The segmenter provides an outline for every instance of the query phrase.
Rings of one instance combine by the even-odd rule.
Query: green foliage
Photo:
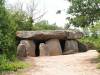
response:
[[[14,28],[15,25],[15,29],[16,31],[19,30],[32,30],[32,25],[33,27],[30,17],[28,19],[28,17],[25,13],[24,11],[10,11],[11,15],[10,13],[9,19],[12,21],[10,22]]]
[[[10,24],[8,17],[9,15],[6,10],[4,6],[2,4],[0,7],[1,8],[0,15],[0,48],[2,48],[2,49],[7,51],[7,50],[12,48],[13,49],[12,47],[14,47],[14,41],[13,40],[14,36],[11,35],[15,35],[12,33],[14,32],[12,27],[11,29],[9,22]],[[2,3],[3,2],[0,3],[1,5]],[[3,0],[3,1],[4,1],[5,0]],[[12,46],[11,47],[11,45],[12,45]],[[15,47],[16,47],[16,46],[15,45]]]
[[[5,71],[3,70],[7,71],[5,70],[9,71],[11,70],[16,71],[17,69],[24,68],[25,64],[17,60],[16,59],[16,46],[17,48],[16,43],[16,31],[19,30],[31,30],[32,26],[32,24],[31,24],[29,19],[27,18],[26,20],[26,17],[24,13],[22,12],[18,13],[20,12],[11,12],[5,8],[5,3],[4,5],[5,1],[4,0],[0,0],[0,47],[3,51],[3,55],[0,55],[0,71]]]
[[[70,8],[69,9],[68,13],[72,15],[74,17],[70,17],[69,22],[70,20],[70,24],[72,24],[78,27],[81,26],[82,27],[86,27],[90,25],[93,25],[95,21],[96,22],[98,20],[100,20],[100,0],[69,0],[71,4]]]
[[[100,44],[99,46],[100,42],[100,38],[99,37],[96,39],[93,37],[84,37],[79,40],[79,41],[89,46],[90,48],[95,49],[99,52],[100,52]]]
[[[0,11],[1,9],[0,14],[0,48],[2,48],[4,53],[6,53],[8,56],[10,60],[11,58],[10,57],[14,55],[16,56],[16,31],[19,30],[32,30],[32,22],[31,24],[30,20],[23,11],[15,11],[15,12],[11,10],[11,11],[6,9],[4,5],[4,0],[0,0],[0,5],[1,3],[0,7]]]
[[[18,60],[17,58],[15,61],[11,61],[5,56],[7,55],[0,55],[0,72],[5,71],[17,71],[18,69],[22,69],[28,66],[28,64]]]
[[[61,28],[56,26],[56,24],[52,24],[51,26],[48,22],[49,21],[41,21],[39,22],[34,24],[33,26],[33,30],[54,30],[61,29]]]
[[[89,26],[89,28],[92,34],[92,37],[98,38],[99,35],[100,37],[100,22],[98,22],[93,25],[95,26]]]
[[[94,26],[90,27],[92,26],[89,27],[92,32],[97,31],[99,31],[100,29],[100,22],[97,22]]]

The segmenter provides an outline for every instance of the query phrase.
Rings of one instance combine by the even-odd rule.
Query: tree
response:
[[[30,19],[32,19],[33,23],[36,21],[38,21],[44,16],[46,12],[45,9],[41,9],[44,11],[42,13],[41,11],[38,7],[38,1],[37,4],[35,0],[32,0],[30,4],[27,4],[27,7],[26,11],[28,14]]]
[[[20,10],[16,11],[9,10],[10,14],[11,13],[9,17],[11,21],[13,18],[13,23],[15,23],[15,25],[16,29],[15,27],[16,31],[21,30],[32,30],[32,28],[33,26],[31,21],[29,17],[28,19],[28,17],[25,13],[24,11],[18,11]]]
[[[100,20],[100,0],[69,0],[71,4],[70,8],[69,9],[68,13],[72,15],[72,17],[70,17],[69,22],[71,24],[78,27],[81,26],[82,27],[86,27],[90,25],[92,25],[98,20]]]
[[[28,15],[27,17],[24,12],[20,11],[15,11],[9,10],[6,8],[5,7],[5,1],[4,0],[0,0],[0,50],[3,50],[3,54],[4,52],[7,56],[7,57],[11,59],[11,57],[14,57],[11,55],[16,55],[16,46],[17,48],[16,42],[17,44],[16,39],[16,31],[19,30],[32,30],[32,26],[33,26],[29,18],[28,19]]]
[[[14,4],[8,5],[10,4],[7,5],[11,12],[12,14],[13,12],[13,16],[16,17],[16,18],[19,22],[18,26],[21,27],[17,29],[20,30],[31,30],[33,23],[37,22],[44,16],[46,12],[45,9],[41,9],[44,11],[42,13],[41,11],[38,7],[38,4],[36,0],[29,0],[32,2],[28,3],[23,2],[25,3],[22,2],[24,1],[19,0],[13,5]],[[24,22],[23,20],[24,18]]]
[[[0,48],[4,51],[2,52],[6,52],[8,54],[9,51],[9,55],[11,53],[15,54],[14,53],[16,46],[15,41],[15,37],[14,34],[15,36],[14,31],[15,33],[14,27],[11,26],[11,20],[9,20],[9,17],[10,13],[8,13],[5,7],[5,0],[0,0]],[[13,22],[13,21],[12,20],[12,22]]]

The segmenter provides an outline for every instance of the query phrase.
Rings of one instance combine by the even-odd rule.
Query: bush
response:
[[[25,67],[26,65],[27,64],[23,62],[18,60],[16,57],[16,46],[17,48],[16,41],[16,31],[19,30],[26,30],[26,29],[28,30],[32,28],[29,19],[27,22],[26,20],[23,13],[18,13],[20,12],[13,13],[9,11],[5,8],[5,0],[0,0],[0,49],[4,51],[3,52],[1,56],[0,54],[0,71],[17,71],[17,70]]]
[[[15,61],[11,61],[8,59],[7,59],[6,55],[0,55],[0,72],[5,71],[17,71],[18,69],[22,69],[28,66],[28,64],[18,60],[17,58]]]
[[[61,29],[63,28],[59,27],[55,24],[49,24],[48,21],[43,20],[43,21],[38,22],[33,25],[33,30],[56,30]]]
[[[16,49],[17,45],[16,42],[17,44],[16,39],[16,31],[19,30],[32,30],[32,24],[29,18],[27,18],[29,17],[25,15],[24,11],[12,11],[5,8],[5,0],[0,0],[0,49],[4,50],[3,51],[3,54],[6,54],[7,58],[11,60],[14,58],[11,58],[15,56],[16,58]]]
[[[79,40],[79,41],[87,45],[89,49],[96,49],[99,53],[100,51],[100,40],[99,36],[96,40],[95,37],[84,37]]]

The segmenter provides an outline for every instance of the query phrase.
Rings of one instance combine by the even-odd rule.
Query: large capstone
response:
[[[62,53],[62,51],[59,40],[57,39],[50,39],[52,40],[48,40],[46,43],[48,50],[50,56],[61,55]]]
[[[70,30],[68,31],[66,31],[66,35],[67,39],[80,39],[83,35],[83,33],[78,31],[72,30],[74,31]]]
[[[66,40],[65,44],[65,48],[63,54],[71,54],[79,52],[78,51],[78,44],[76,40]]]
[[[78,39],[82,37],[83,36],[82,32],[69,30],[52,30],[54,31],[50,30],[52,31],[17,31],[16,34],[17,37],[23,39],[29,39],[42,40],[56,39],[64,39],[62,40],[69,39]]]

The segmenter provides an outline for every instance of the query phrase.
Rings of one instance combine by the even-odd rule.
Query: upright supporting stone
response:
[[[19,58],[24,57],[26,57],[27,56],[26,49],[25,45],[20,42],[20,43],[17,48],[17,55]]]
[[[38,55],[43,56],[48,56],[49,54],[48,53],[48,49],[46,44],[42,43],[41,42],[39,46],[40,54]]]
[[[61,55],[62,53],[62,52],[59,40],[57,39],[52,39],[46,42],[46,43],[48,50],[50,56]]]
[[[65,54],[66,55],[67,54],[71,54],[79,52],[78,51],[78,44],[76,40],[66,40],[65,44],[65,48],[63,54]]]
[[[27,56],[33,56],[34,58],[35,54],[35,42],[34,44],[33,40],[22,40],[19,42],[23,43],[26,49],[26,52]]]

